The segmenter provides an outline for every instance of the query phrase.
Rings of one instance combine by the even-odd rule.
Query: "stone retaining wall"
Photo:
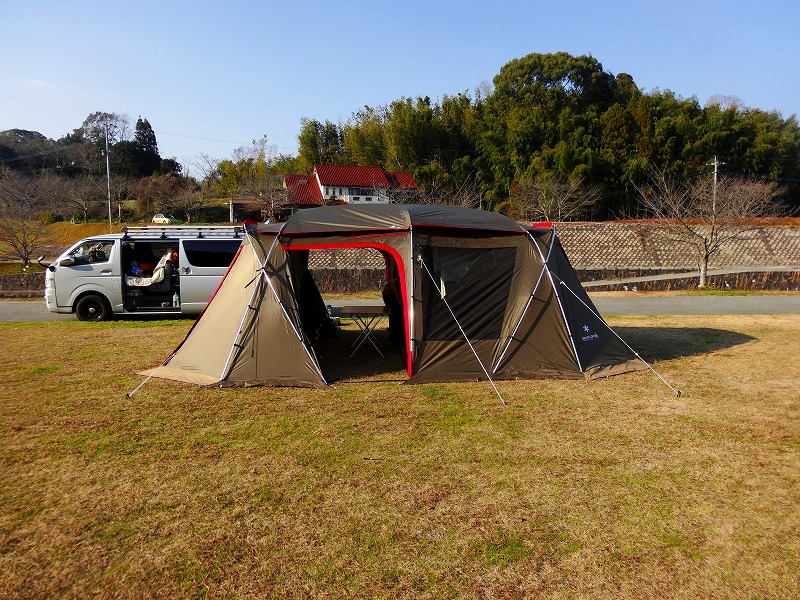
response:
[[[351,268],[347,269],[311,269],[321,293],[353,294],[367,292],[378,292],[382,289],[384,278],[384,268]],[[720,275],[711,274],[707,278],[707,285],[723,290],[769,290],[800,291],[800,271],[749,271]],[[698,279],[695,274],[687,277],[594,285],[586,288],[590,291],[658,291],[696,289]],[[43,273],[32,273],[0,276],[0,298],[29,298],[44,297]],[[576,270],[580,282],[609,281],[638,277],[651,277],[676,272],[656,269],[610,269],[606,270]]]
[[[35,273],[29,273],[6,275],[0,276],[0,298],[17,297],[44,297],[44,273],[39,272]]]
[[[769,290],[800,291],[800,271],[749,271],[744,272],[707,276],[707,286],[723,290],[736,290],[761,291]],[[380,291],[383,285],[384,269],[323,269],[311,271],[322,294],[333,293],[351,293]],[[587,287],[587,291],[663,291],[696,289],[698,281],[697,275],[690,275],[686,277],[666,279],[653,279],[628,283],[601,285]],[[580,282],[603,281],[636,277],[651,277],[676,272],[654,269],[610,269],[606,270],[576,270]]]
[[[643,228],[641,224],[621,222],[563,224],[558,231],[558,236],[581,281],[585,282],[657,275],[665,273],[679,273],[694,270],[695,263],[687,248],[656,235],[657,228]],[[709,268],[751,267],[758,270],[748,273],[709,276],[708,283],[721,289],[774,290],[778,289],[797,290],[800,270],[800,228],[793,226],[761,227],[730,243],[715,256]],[[382,255],[375,249],[335,249],[310,252],[309,264],[322,293],[352,293],[380,290],[383,282],[384,264]],[[0,276],[0,297],[43,297],[43,273]],[[621,289],[635,284],[638,290],[665,290],[696,288],[697,277],[689,277],[595,287],[591,289]],[[766,267],[779,265],[793,270],[778,272],[765,272]]]

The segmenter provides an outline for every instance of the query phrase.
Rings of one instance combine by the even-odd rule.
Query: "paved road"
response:
[[[800,295],[704,296],[659,296],[644,294],[623,296],[590,295],[600,314],[605,316],[628,315],[680,315],[703,314],[800,314]],[[75,315],[61,315],[48,312],[43,301],[28,301],[0,300],[0,322],[76,321]],[[377,300],[338,300],[329,302],[334,308],[349,304],[375,304]]]

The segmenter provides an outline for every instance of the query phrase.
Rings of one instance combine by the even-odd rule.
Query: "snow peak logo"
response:
[[[599,335],[596,333],[590,333],[590,328],[588,325],[584,325],[583,330],[587,335],[582,336],[582,341],[586,342],[591,340],[598,339],[599,339]]]

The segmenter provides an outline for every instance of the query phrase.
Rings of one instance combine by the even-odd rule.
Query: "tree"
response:
[[[133,175],[146,176],[158,173],[161,166],[161,158],[159,154],[156,137],[148,120],[139,117],[136,123],[133,141],[137,160]]]
[[[169,207],[173,198],[183,192],[186,187],[186,183],[182,177],[174,174],[154,175],[140,179],[136,187],[136,192],[139,214],[145,217],[157,212],[169,212]]]
[[[520,221],[545,221],[560,222],[586,218],[590,208],[594,206],[601,196],[601,192],[598,186],[585,184],[581,179],[562,180],[552,174],[533,179],[526,179],[515,183],[512,187],[511,196],[506,211],[508,215]]]
[[[753,179],[738,178],[727,176],[717,177],[716,173],[699,177],[690,185],[685,185],[672,177],[663,168],[650,170],[650,185],[637,187],[642,205],[658,223],[658,228],[648,227],[647,233],[662,236],[668,240],[689,247],[694,254],[699,271],[698,287],[705,287],[710,260],[727,245],[736,240],[751,239],[759,228],[754,223],[754,218],[780,215],[783,211],[782,206],[775,201],[784,193],[784,189],[775,184]]]
[[[476,181],[472,178],[456,183],[435,178],[431,178],[416,191],[414,201],[421,204],[436,204],[474,208],[480,208],[482,204],[482,195]]]
[[[137,177],[145,177],[160,173],[162,161],[158,151],[155,133],[147,120],[140,117],[136,122],[133,140],[119,140],[111,147],[112,169],[117,173]]]
[[[53,178],[35,179],[13,172],[6,168],[0,168],[0,241],[6,244],[10,249],[9,255],[22,261],[24,270],[39,250],[45,245],[47,233],[47,226],[40,216],[48,208],[47,202],[49,194],[46,188],[53,182]]]
[[[366,107],[353,115],[349,121],[342,129],[342,152],[341,161],[335,164],[353,164],[369,166],[385,165],[387,151],[385,146],[386,110],[381,107],[375,109]]]
[[[104,145],[107,135],[109,144],[113,144],[119,141],[129,139],[130,133],[130,128],[129,119],[127,115],[98,111],[89,115],[84,121],[80,128],[81,136],[86,140],[98,144]]]
[[[105,182],[95,177],[88,175],[80,175],[74,178],[65,180],[63,195],[69,206],[76,208],[81,211],[82,218],[84,222],[88,222],[89,218],[89,214],[93,205],[98,205],[100,201],[106,201],[106,186]]]
[[[304,171],[310,172],[315,164],[346,164],[345,151],[342,141],[342,135],[338,127],[334,123],[327,121],[323,124],[316,120],[304,118],[301,121],[301,131],[298,137],[298,152]]]
[[[0,132],[0,162],[13,170],[21,171],[33,174],[45,169],[54,167],[57,163],[56,152],[57,148],[55,143],[38,132],[16,129]]]
[[[191,222],[199,220],[199,212],[206,206],[206,202],[201,191],[198,186],[185,185],[178,189],[174,195],[167,199],[165,207],[170,214],[184,217],[186,222]]]

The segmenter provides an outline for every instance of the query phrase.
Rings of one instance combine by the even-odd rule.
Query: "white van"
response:
[[[244,233],[241,226],[144,226],[122,228],[122,233],[93,236],[80,241],[50,264],[45,275],[45,302],[49,311],[59,313],[74,313],[81,321],[99,321],[111,319],[115,315],[188,315],[200,313],[208,302],[241,246]]]

